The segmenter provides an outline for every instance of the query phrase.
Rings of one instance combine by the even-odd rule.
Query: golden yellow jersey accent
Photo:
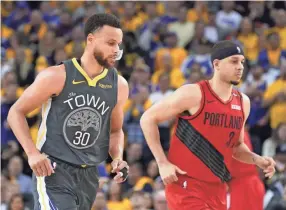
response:
[[[72,84],[76,84],[74,85],[84,83],[87,81],[76,81],[74,80],[73,79]]]
[[[84,168],[88,165],[82,164],[84,165],[81,165],[82,168]]]
[[[108,89],[112,88],[112,85],[108,84],[105,84],[99,83],[99,87],[103,88],[104,89]]]
[[[87,81],[89,86],[91,86],[95,87],[98,81],[104,78],[104,76],[105,78],[108,72],[108,69],[105,68],[102,73],[98,75],[93,79],[90,78],[87,74],[82,68],[77,61],[76,58],[73,58],[72,61],[74,65],[78,70],[85,78]]]

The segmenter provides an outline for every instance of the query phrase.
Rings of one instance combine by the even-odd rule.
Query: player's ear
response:
[[[88,33],[87,40],[87,44],[91,44],[92,43],[94,39],[94,35],[90,33],[89,35]]]
[[[215,69],[219,69],[219,61],[220,60],[216,59],[213,61],[213,65]]]

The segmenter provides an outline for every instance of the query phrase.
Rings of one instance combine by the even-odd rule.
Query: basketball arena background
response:
[[[124,130],[126,137],[126,143],[124,156],[130,165],[130,175],[126,183],[119,185],[114,182],[110,176],[110,159],[99,166],[100,176],[100,186],[93,210],[120,210],[143,209],[166,210],[167,206],[164,191],[164,186],[159,176],[157,165],[147,146],[139,124],[139,119],[144,111],[183,84],[193,83],[213,76],[209,53],[214,43],[220,40],[234,40],[244,49],[247,61],[242,82],[237,88],[248,95],[251,100],[251,112],[246,126],[256,153],[273,157],[277,162],[277,173],[269,182],[261,176],[266,188],[264,206],[266,210],[286,209],[285,165],[286,161],[286,80],[282,78],[286,73],[286,3],[273,1],[237,2],[230,1],[200,2],[134,2],[83,1],[75,2],[40,1],[36,2],[17,1],[1,1],[1,152],[1,210],[7,209],[20,210],[33,208],[31,181],[31,171],[28,165],[26,156],[7,123],[7,115],[10,107],[21,94],[33,81],[38,73],[51,65],[55,65],[68,58],[81,57],[85,44],[83,25],[86,19],[95,13],[111,13],[120,18],[124,32],[124,55],[117,65],[119,72],[128,80],[130,87],[130,96],[125,108]],[[168,150],[173,121],[160,124],[161,141],[165,151]],[[26,116],[34,142],[35,140],[40,119],[39,108]],[[275,97],[271,104],[266,102]]]

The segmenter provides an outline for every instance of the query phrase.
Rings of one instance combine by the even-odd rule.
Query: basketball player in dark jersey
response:
[[[233,85],[237,85],[242,77],[243,71],[244,56],[241,48],[230,41],[223,41],[218,43],[213,47],[211,57],[214,70],[214,74],[212,79],[207,81],[202,81],[196,84],[191,84],[185,85],[176,90],[173,94],[152,107],[145,112],[141,119],[141,125],[147,142],[158,164],[161,177],[166,187],[166,195],[169,206],[171,210],[198,210],[207,209],[226,210],[226,185],[231,179],[231,175],[229,171],[233,157],[242,162],[250,164],[255,164],[264,170],[267,177],[271,178],[275,171],[275,163],[273,159],[268,157],[262,157],[250,151],[243,141],[244,131],[244,125],[250,110],[250,102],[247,96],[233,89]],[[176,128],[171,140],[168,157],[165,155],[159,140],[158,123],[174,118],[177,117]]]
[[[122,41],[123,35],[119,21],[115,16],[107,14],[97,14],[90,17],[85,24],[86,45],[84,53],[80,59],[75,58],[65,61],[61,64],[47,68],[38,75],[34,82],[23,94],[10,110],[8,118],[8,122],[27,155],[29,164],[33,171],[35,209],[57,209],[61,210],[90,209],[95,198],[98,185],[98,176],[97,165],[106,159],[109,153],[113,159],[112,166],[117,175],[113,178],[119,183],[126,179],[128,172],[128,164],[122,160],[124,136],[122,129],[123,119],[123,106],[128,98],[129,90],[127,82],[123,77],[119,76],[113,66],[118,59],[123,55],[119,47]],[[42,119],[38,134],[36,145],[32,141],[26,120],[25,115],[42,105]]]

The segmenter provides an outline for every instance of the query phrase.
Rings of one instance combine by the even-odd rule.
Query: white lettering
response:
[[[100,111],[101,113],[101,115],[103,115],[108,111],[110,107],[107,105],[105,101],[100,101],[101,98],[99,97],[96,99],[94,95],[85,94],[87,95],[79,95],[74,98],[69,98],[68,100],[64,101],[64,103],[68,103],[69,107],[73,110],[74,109],[73,106],[80,107],[87,106],[92,107]],[[75,102],[71,102],[74,100]],[[71,104],[73,103],[73,105]]]
[[[64,103],[68,103],[71,109],[73,110],[73,108],[70,102],[70,101],[74,99],[72,98],[69,99],[65,101],[64,102]]]
[[[80,96],[76,96],[75,99],[76,105],[77,107],[81,107],[85,105],[85,99],[83,95],[78,95]],[[78,98],[82,98],[82,104],[79,104],[79,102]]]
[[[105,110],[105,102],[103,101],[97,109],[99,110],[103,105],[102,111],[101,109],[101,114],[104,115],[104,113],[109,109],[109,105],[108,108],[107,106]]]

